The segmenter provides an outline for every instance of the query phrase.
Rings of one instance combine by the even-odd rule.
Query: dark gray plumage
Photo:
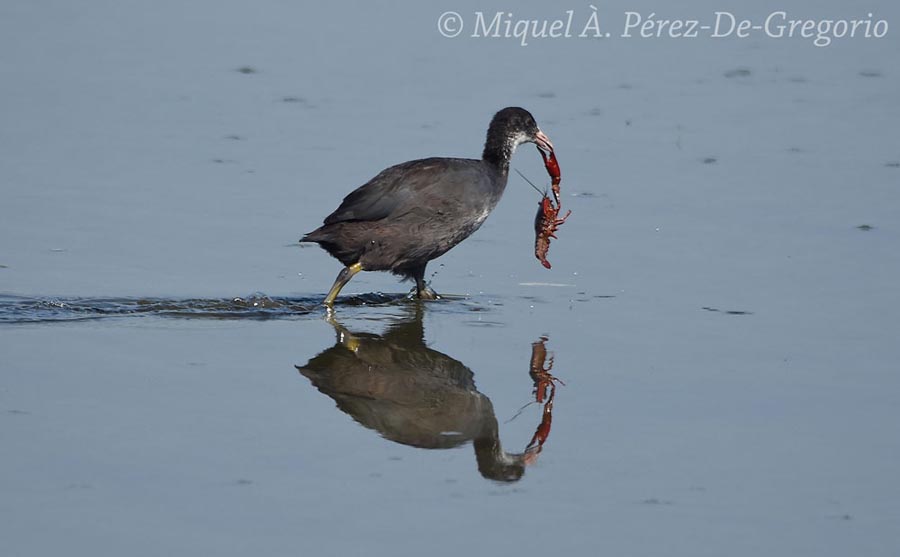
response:
[[[344,265],[324,303],[330,306],[343,286],[360,270],[387,271],[416,281],[416,295],[421,298],[435,298],[436,294],[425,285],[424,276],[427,263],[443,254],[477,230],[497,204],[506,186],[510,160],[517,146],[531,141],[547,152],[552,151],[552,143],[540,130],[531,114],[522,108],[510,107],[499,111],[492,119],[487,134],[482,159],[430,158],[406,162],[388,168],[345,197],[338,209],[328,216],[321,227],[303,237],[300,242],[316,242]]]

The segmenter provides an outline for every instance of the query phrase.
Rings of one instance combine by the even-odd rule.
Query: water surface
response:
[[[521,47],[515,41],[444,39],[434,25],[441,12],[507,9],[525,17],[559,17],[556,5],[534,2],[495,7],[464,1],[438,9],[425,5],[327,5],[163,2],[143,5],[21,3],[0,8],[0,104],[5,108],[0,145],[0,539],[10,555],[227,555],[307,553],[318,555],[598,554],[627,555],[894,555],[900,542],[895,526],[900,489],[897,477],[900,301],[898,131],[897,35],[818,48],[805,41],[544,41]],[[497,210],[474,236],[428,267],[428,279],[445,300],[419,305],[390,275],[362,273],[347,286],[333,316],[318,305],[340,267],[321,250],[296,244],[354,188],[391,163],[434,155],[478,157],[490,115],[507,104],[528,107],[557,146],[569,218],[551,247],[549,272],[533,256],[532,222],[538,195],[514,174]],[[798,17],[861,17],[841,2],[746,6],[746,18],[785,8]],[[615,2],[601,6],[610,15],[638,9],[691,18],[724,7],[705,2],[651,7]],[[556,384],[551,407],[535,393],[535,350],[552,355]],[[525,147],[512,164],[540,186],[546,176],[537,153]],[[894,24],[900,14],[892,3],[876,1],[869,9]]]

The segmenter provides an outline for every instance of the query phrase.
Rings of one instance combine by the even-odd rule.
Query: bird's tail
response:
[[[301,243],[311,243],[318,242],[322,239],[319,233],[319,230],[317,230],[306,234],[298,240]]]

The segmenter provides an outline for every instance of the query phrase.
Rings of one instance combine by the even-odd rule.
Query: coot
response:
[[[359,271],[388,271],[416,282],[416,296],[425,299],[435,299],[438,295],[426,285],[424,278],[427,263],[445,253],[478,229],[498,202],[506,186],[510,160],[517,146],[530,141],[549,154],[553,148],[551,141],[539,128],[533,116],[524,108],[508,107],[497,112],[489,124],[482,159],[430,158],[405,162],[386,169],[345,197],[340,206],[324,220],[323,226],[304,236],[300,242],[315,242],[344,265],[324,301],[325,306],[331,306],[343,286]]]

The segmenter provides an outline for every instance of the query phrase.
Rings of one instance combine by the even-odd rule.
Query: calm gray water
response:
[[[836,2],[766,2],[747,9],[713,3],[617,2],[594,4],[609,38],[518,39],[440,36],[436,22],[445,10],[457,11],[470,32],[477,13],[514,12],[515,18],[587,20],[589,4],[460,2],[443,5],[351,3],[338,8],[287,2],[30,2],[0,6],[0,448],[0,540],[8,555],[397,555],[518,554],[889,556],[898,552],[900,362],[900,133],[900,9],[884,0],[859,9]],[[424,305],[404,299],[409,286],[388,275],[363,273],[351,282],[331,319],[318,304],[341,266],[320,249],[295,244],[353,189],[390,164],[430,155],[479,156],[490,115],[508,104],[528,107],[558,148],[566,206],[574,211],[551,248],[549,272],[532,256],[532,222],[538,195],[516,176],[481,231],[429,267],[432,285],[448,299]],[[716,9],[759,20],[778,9],[800,18],[883,18],[895,27],[882,39],[842,39],[820,49],[809,39],[622,38],[624,12],[713,20]],[[533,395],[532,352],[543,337],[557,378],[550,431],[539,454],[524,452],[548,410]],[[513,165],[539,184],[547,181],[538,154],[529,146],[517,152]]]

